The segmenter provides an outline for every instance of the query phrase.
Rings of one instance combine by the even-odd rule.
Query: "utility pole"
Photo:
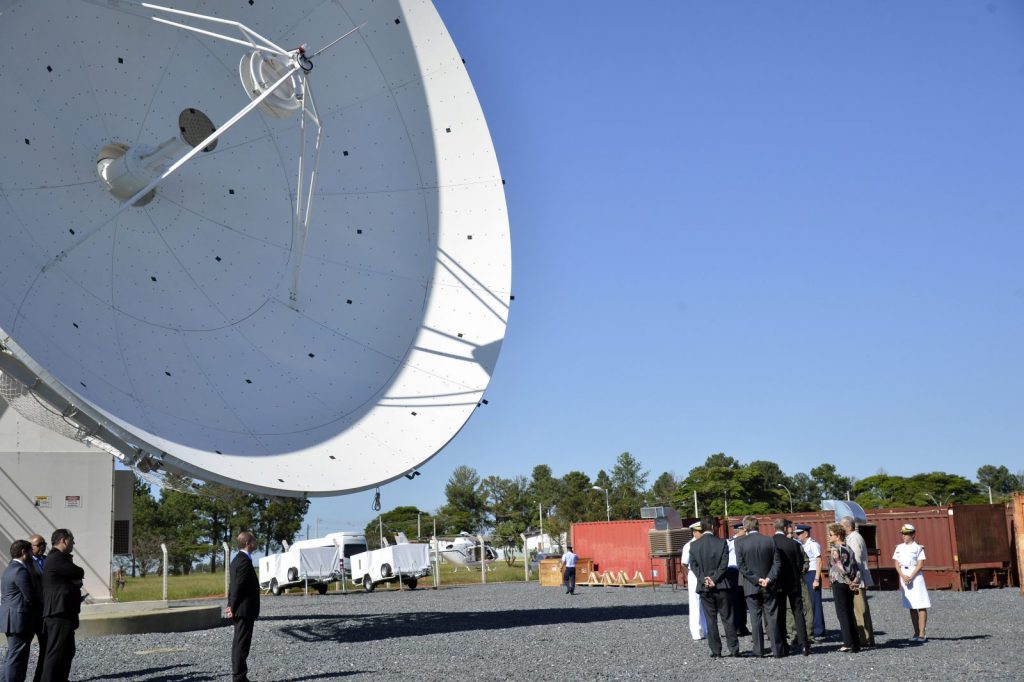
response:
[[[543,518],[543,508],[542,503],[538,502],[538,506],[540,523],[540,551],[544,553],[544,541]]]

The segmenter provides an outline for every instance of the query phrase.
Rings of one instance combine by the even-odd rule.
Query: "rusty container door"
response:
[[[630,579],[638,572],[648,581],[652,581],[649,551],[649,531],[654,528],[654,520],[625,520],[608,522],[585,522],[572,524],[572,533],[574,552],[581,556],[585,556],[593,560],[595,571],[602,572],[613,571],[617,573],[623,570]],[[665,570],[660,570],[654,581],[665,582]]]
[[[1012,501],[1017,566],[1021,593],[1024,594],[1024,493],[1014,493]]]
[[[965,568],[980,565],[986,568],[1010,563],[1010,547],[1005,527],[1005,509],[1003,505],[959,505],[952,508],[953,519],[959,563]]]

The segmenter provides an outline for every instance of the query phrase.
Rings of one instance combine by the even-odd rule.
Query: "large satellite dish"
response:
[[[506,329],[511,275],[508,221],[501,179],[490,135],[465,67],[433,5],[416,0],[176,2],[169,8],[116,0],[0,1],[0,90],[4,95],[0,149],[0,372],[82,440],[106,447],[137,469],[177,472],[268,494],[325,495],[359,491],[410,473],[450,442],[483,398]]]

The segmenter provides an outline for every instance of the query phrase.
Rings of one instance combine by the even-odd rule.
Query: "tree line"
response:
[[[539,533],[542,515],[544,532],[555,536],[568,531],[572,523],[604,520],[639,519],[641,506],[671,506],[684,518],[707,514],[718,516],[758,515],[819,510],[823,499],[853,500],[866,509],[876,508],[989,503],[989,492],[994,502],[1006,502],[1014,491],[1024,491],[1024,471],[1013,474],[1005,466],[983,465],[977,469],[977,481],[939,471],[906,477],[888,475],[883,472],[861,479],[840,474],[835,465],[825,462],[806,473],[786,474],[776,463],[762,459],[744,463],[723,453],[713,454],[681,479],[671,472],[661,473],[648,487],[649,473],[629,451],[620,454],[610,473],[600,469],[594,478],[576,469],[556,478],[548,464],[535,466],[530,477],[482,477],[473,467],[457,466],[445,486],[446,504],[431,514],[410,506],[394,508],[368,524],[365,530],[370,546],[378,546],[381,526],[386,537],[400,531],[414,539],[420,527],[424,536],[432,534],[435,522],[438,535],[453,535],[463,532],[488,534],[496,544],[521,547],[520,534]]]
[[[154,496],[149,483],[137,477],[134,483],[132,556],[119,558],[123,568],[134,576],[137,572],[143,576],[159,568],[162,558],[161,544],[167,544],[169,571],[178,574],[188,574],[199,565],[212,572],[224,569],[220,562],[223,541],[233,545],[233,540],[241,530],[253,530],[261,544],[260,550],[269,554],[281,548],[280,540],[290,541],[298,534],[309,506],[309,499],[263,497],[242,492],[217,483],[196,484],[185,479],[169,478],[167,485],[160,489],[159,496]],[[182,491],[192,489],[194,493]]]
[[[430,513],[409,505],[387,511],[365,527],[369,546],[378,547],[381,530],[386,538],[403,531],[410,539],[431,534],[454,535],[463,532],[488,534],[497,545],[521,547],[520,534],[539,533],[542,516],[544,532],[556,538],[575,522],[640,518],[640,507],[662,505],[676,509],[682,517],[783,513],[792,511],[818,511],[822,499],[852,499],[865,508],[899,507],[981,503],[1006,501],[1014,491],[1024,491],[1024,472],[1012,473],[1004,466],[983,465],[977,471],[977,481],[939,471],[906,477],[892,476],[882,472],[862,479],[841,475],[833,464],[824,463],[805,472],[787,476],[775,462],[758,459],[745,464],[723,453],[713,454],[682,478],[665,471],[648,486],[650,474],[630,452],[623,452],[610,471],[600,470],[593,478],[578,469],[556,478],[548,464],[534,467],[530,476],[482,477],[472,466],[457,466],[445,485],[446,504]],[[119,559],[126,570],[144,575],[160,566],[162,542],[168,546],[170,571],[187,575],[197,566],[217,572],[224,541],[230,544],[241,529],[254,530],[265,554],[280,550],[282,541],[292,541],[299,533],[309,506],[309,499],[259,497],[214,483],[195,484],[171,478],[155,497],[147,481],[135,479],[132,556]],[[195,494],[180,491],[193,487]]]

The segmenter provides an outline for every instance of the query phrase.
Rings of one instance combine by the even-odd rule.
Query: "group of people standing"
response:
[[[89,596],[83,589],[84,569],[74,564],[72,553],[75,541],[72,533],[66,529],[57,529],[52,533],[50,553],[46,553],[47,543],[41,535],[33,535],[27,540],[16,540],[10,547],[11,560],[0,578],[0,626],[7,636],[7,651],[3,668],[5,682],[22,682],[27,679],[30,647],[33,637],[39,641],[39,656],[33,677],[33,682],[64,682],[68,680],[75,651],[75,631],[78,627],[81,604]]]
[[[811,645],[825,635],[821,587],[827,570],[843,644],[838,651],[853,652],[876,645],[866,589],[874,585],[867,561],[868,547],[851,516],[828,526],[828,546],[824,555],[818,542],[810,536],[811,527],[781,519],[774,523],[774,536],[761,535],[757,518],[749,515],[733,527],[734,536],[726,541],[715,536],[717,521],[709,516],[690,526],[694,538],[683,548],[682,559],[688,570],[690,636],[695,640],[706,638],[713,657],[740,656],[738,636],[752,636],[752,655],[782,657],[795,653],[810,655]],[[914,541],[915,529],[909,523],[902,528],[904,543],[897,547],[893,557],[899,576],[904,606],[910,609],[914,632],[911,642],[924,642],[929,601],[922,574],[924,549]],[[725,632],[725,654],[718,628],[719,619]],[[765,633],[770,647],[765,648]]]

